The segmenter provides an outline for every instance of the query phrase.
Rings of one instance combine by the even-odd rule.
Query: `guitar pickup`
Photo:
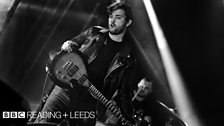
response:
[[[68,75],[71,77],[79,70],[78,66],[73,63],[74,62],[68,61],[67,61],[65,65],[64,64],[63,69],[65,69],[66,70]]]

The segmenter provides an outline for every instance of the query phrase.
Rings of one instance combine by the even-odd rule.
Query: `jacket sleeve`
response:
[[[100,31],[104,29],[106,29],[100,26],[94,26],[92,27],[91,27],[82,32],[78,35],[74,37],[71,39],[69,40],[71,41],[75,44],[71,47],[74,48],[79,48],[84,44],[87,42],[88,42],[87,39],[92,36],[93,36],[99,32]]]

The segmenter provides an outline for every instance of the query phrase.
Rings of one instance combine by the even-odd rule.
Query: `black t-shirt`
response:
[[[104,78],[105,77],[108,70],[109,66],[117,53],[120,49],[120,48],[124,46],[124,42],[119,42],[113,41],[107,34],[107,38],[104,42],[104,44],[103,46],[99,52],[98,56],[94,59],[89,66],[88,76],[90,81],[99,89],[103,88],[102,87],[103,82]]]

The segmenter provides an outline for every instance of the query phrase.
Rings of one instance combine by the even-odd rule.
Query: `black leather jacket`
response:
[[[133,94],[132,92],[132,88],[139,80],[139,78],[137,74],[136,61],[135,57],[131,49],[128,44],[129,39],[125,36],[124,40],[126,43],[123,49],[122,49],[117,53],[112,62],[108,70],[105,78],[104,79],[104,84],[102,88],[102,92],[109,100],[118,88],[118,96],[119,98],[118,105],[121,109],[124,115],[125,114],[127,118],[132,118],[130,117],[133,113],[133,108],[131,104],[131,99]],[[98,26],[94,26],[86,30],[77,36],[71,39],[71,41],[75,42],[75,47],[79,47],[78,48],[84,55],[89,63],[90,63],[95,59],[99,52],[99,50],[107,39],[106,34],[108,34],[108,30],[102,27]]]

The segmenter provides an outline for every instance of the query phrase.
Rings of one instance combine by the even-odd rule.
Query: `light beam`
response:
[[[166,39],[160,26],[153,8],[152,4],[150,0],[143,0],[144,4],[146,8],[147,13],[152,26],[157,44],[161,55],[164,66],[169,83],[172,94],[174,98],[174,101],[178,109],[179,115],[180,113],[180,118],[190,126],[201,126],[201,122],[200,124],[199,121],[198,117],[195,112],[191,102],[190,101],[189,97],[185,89],[184,83],[173,58],[167,43]]]

